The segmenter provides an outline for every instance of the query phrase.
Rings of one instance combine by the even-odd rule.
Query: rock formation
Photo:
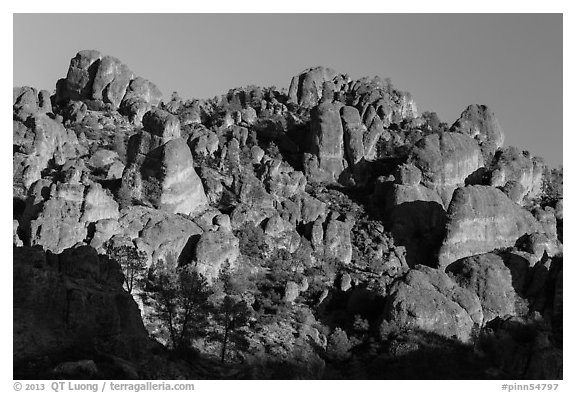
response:
[[[464,185],[467,178],[484,165],[483,157],[477,143],[469,137],[455,133],[444,133],[440,135],[435,134],[429,135],[417,142],[411,154],[410,160],[422,171],[422,183],[429,188],[436,190],[441,197],[444,205],[447,209],[453,193],[456,188]]]
[[[162,95],[155,85],[141,78],[135,77],[131,70],[117,58],[110,56],[104,56],[96,50],[84,50],[77,53],[75,57],[71,59],[70,64],[66,78],[58,81],[55,102],[59,105],[68,101],[84,101],[94,108],[99,108],[108,103],[112,109],[117,109],[122,106],[128,109],[129,113],[139,118],[146,105],[157,106]]]
[[[482,148],[483,153],[488,156],[494,154],[497,148],[502,147],[504,142],[504,135],[498,122],[492,110],[484,105],[469,105],[462,113],[460,117],[451,127],[451,131],[465,134],[470,136],[477,140]]]
[[[447,213],[446,235],[439,252],[438,262],[440,269],[461,258],[494,250],[514,246],[517,240],[524,235],[538,232],[542,230],[535,218],[527,211],[517,205],[498,189],[486,186],[465,186],[455,191]]]
[[[443,272],[424,266],[419,266],[410,271],[402,280],[396,282],[392,288],[384,312],[385,323],[395,323],[403,326],[430,331],[449,338],[455,337],[464,342],[470,341],[473,327],[482,323],[484,317],[480,301],[476,295],[460,287]]]
[[[503,147],[504,136],[492,111],[482,105],[470,105],[450,128],[429,111],[419,115],[413,97],[380,77],[354,79],[324,67],[310,68],[293,77],[288,92],[271,87],[238,87],[211,99],[184,99],[174,93],[167,102],[155,84],[135,75],[124,62],[93,50],[84,50],[71,59],[66,77],[57,82],[55,95],[29,87],[13,88],[14,375],[22,379],[141,379],[224,379],[271,378],[376,379],[389,378],[486,379],[554,378],[562,375],[562,225],[563,221],[562,170],[548,170],[541,159],[512,147]],[[204,280],[187,279],[198,273]]]
[[[185,141],[180,138],[180,124],[176,117],[162,110],[157,109],[149,112],[143,118],[144,130],[130,138],[128,149],[128,163],[122,178],[122,186],[128,196],[132,198],[150,203],[154,207],[168,212],[177,213],[192,214],[200,212],[207,207],[208,202],[200,180],[194,169],[192,155]]]

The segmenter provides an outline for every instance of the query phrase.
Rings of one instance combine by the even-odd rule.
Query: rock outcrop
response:
[[[384,220],[395,239],[397,244],[405,246],[407,262],[411,266],[418,264],[433,265],[434,257],[443,238],[446,213],[443,207],[443,202],[437,192],[420,184],[414,184],[419,177],[417,168],[412,167],[415,171],[409,170],[410,166],[406,166],[397,174],[398,183],[402,182],[406,184],[395,184],[385,183],[378,186],[375,198],[378,200],[378,205],[384,205]]]
[[[203,189],[201,181],[194,169],[192,155],[186,143],[180,136],[180,124],[176,117],[162,110],[157,109],[147,113],[143,120],[145,129],[130,138],[128,150],[128,164],[123,174],[122,181],[123,192],[126,197],[142,201],[162,210],[173,213],[196,214],[206,209],[208,201]]]
[[[326,68],[319,66],[321,67],[310,68],[293,77],[289,89],[288,97],[290,102],[297,104],[302,107],[310,108],[318,104],[319,100],[322,98],[323,86],[325,82],[332,81],[336,75],[336,72],[330,68]]]
[[[217,230],[205,232],[200,236],[194,252],[193,263],[197,272],[206,278],[206,280],[210,283],[217,279],[222,269],[227,268],[233,270],[236,268],[236,262],[240,254],[239,245],[239,241],[227,227],[219,227]]]
[[[512,264],[508,267],[503,258],[495,254],[487,253],[464,258],[447,266],[446,271],[452,274],[459,285],[477,295],[481,304],[485,323],[490,321],[497,317],[520,315],[526,313],[528,309],[527,301],[521,298],[520,293],[522,293],[528,277],[528,262],[521,266]]]
[[[410,156],[410,161],[422,171],[422,184],[437,191],[441,197],[445,208],[449,205],[453,193],[456,188],[464,185],[467,178],[484,165],[483,157],[476,141],[465,135],[455,133],[430,134],[417,142]]]
[[[311,112],[311,143],[310,147],[313,155],[317,158],[317,168],[319,175],[314,176],[314,181],[334,182],[338,182],[340,174],[344,171],[346,163],[344,159],[344,133],[340,116],[340,105],[331,103],[323,103],[313,108]],[[309,168],[308,173],[313,172]]]
[[[462,113],[460,117],[449,129],[453,132],[457,132],[465,134],[477,140],[481,147],[483,153],[487,156],[493,155],[496,150],[504,145],[504,135],[498,122],[492,110],[484,105],[469,105]]]
[[[117,58],[110,56],[106,56],[95,50],[84,50],[77,53],[75,57],[71,59],[70,64],[66,78],[58,80],[55,101],[59,106],[69,101],[85,101],[90,108],[98,110],[107,105],[112,109],[116,110],[122,107],[132,116],[140,120],[144,112],[152,106],[157,106],[161,97],[161,93],[155,85],[150,82],[135,76],[131,70]]]
[[[442,269],[455,261],[464,257],[489,252],[496,249],[514,246],[517,240],[524,235],[542,231],[541,227],[533,216],[512,201],[501,191],[492,187],[479,185],[462,187],[455,191],[447,213],[446,235],[439,252],[439,265]]]
[[[419,266],[409,271],[403,279],[396,281],[391,290],[384,311],[384,324],[391,323],[410,328],[420,329],[431,332],[450,338],[454,337],[464,342],[469,342],[472,337],[472,331],[475,325],[481,325],[483,321],[483,315],[480,301],[476,295],[469,291],[460,287],[446,274],[438,270],[423,266]]]
[[[26,238],[30,239],[30,245],[40,245],[46,250],[58,253],[79,243],[83,243],[88,237],[89,226],[103,220],[112,219],[116,220],[119,216],[118,207],[111,194],[105,191],[99,183],[90,183],[86,185],[73,178],[67,182],[50,185],[49,195],[43,195],[42,186],[34,191],[38,193],[29,197],[30,201],[37,198],[37,201],[31,203],[22,220],[23,228],[27,228]]]
[[[513,185],[518,185],[518,189],[507,193],[515,202],[520,203],[526,198],[534,198],[539,196],[542,191],[542,177],[544,169],[544,164],[542,160],[536,157],[532,157],[529,152],[521,151],[514,147],[509,147],[505,149],[498,151],[495,156],[494,161],[490,167],[489,184],[494,187],[501,187],[505,190],[511,190]]]
[[[13,143],[14,147],[13,162],[13,171],[14,187],[18,189],[20,194],[25,194],[26,190],[37,180],[41,178],[41,172],[51,164],[62,166],[67,160],[86,154],[86,149],[79,143],[75,133],[71,130],[65,128],[61,123],[45,114],[36,112],[29,115],[29,120],[25,123],[14,120],[13,125]]]
[[[129,359],[139,358],[148,346],[148,336],[140,318],[138,307],[130,295],[122,289],[123,278],[119,266],[113,262],[99,258],[95,250],[86,246],[66,250],[59,255],[47,254],[37,248],[25,247],[14,249],[14,308],[14,361],[16,368],[28,361],[36,362],[40,359],[55,361],[65,355],[80,350],[87,354],[106,354]]]

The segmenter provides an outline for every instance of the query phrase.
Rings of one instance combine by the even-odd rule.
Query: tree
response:
[[[147,282],[148,295],[152,301],[157,317],[167,325],[173,349],[181,349],[185,347],[191,337],[206,325],[209,312],[208,299],[212,293],[205,279],[195,271],[192,265],[176,268],[165,263],[159,263],[155,267]]]
[[[213,299],[214,311],[214,320],[221,326],[222,331],[216,333],[216,337],[222,341],[220,360],[224,363],[229,343],[242,344],[244,339],[244,334],[240,329],[248,324],[253,314],[253,309],[242,296],[251,288],[252,283],[247,280],[247,277],[241,274],[236,275],[232,275],[228,268],[221,275],[217,285],[220,293]]]
[[[120,266],[124,275],[124,284],[128,293],[131,294],[136,283],[141,279],[146,267],[147,256],[145,252],[138,250],[135,246],[126,244],[115,247],[111,247],[106,251],[109,258],[117,262]]]
[[[543,189],[544,198],[550,201],[555,201],[563,198],[563,167],[562,164],[559,168],[555,168],[551,170],[547,167],[544,168],[543,177]]]

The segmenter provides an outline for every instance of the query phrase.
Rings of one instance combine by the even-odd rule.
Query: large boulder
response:
[[[139,249],[148,255],[147,264],[150,265],[160,260],[167,260],[170,255],[183,262],[190,260],[195,244],[194,239],[204,231],[193,221],[180,215],[142,206],[133,206],[122,210],[118,222],[118,229],[110,235],[108,239],[114,236],[130,239]],[[98,230],[98,223],[96,229]]]
[[[487,156],[492,155],[499,148],[503,146],[504,140],[504,135],[498,121],[493,112],[487,106],[474,104],[467,107],[462,113],[460,117],[451,127],[451,131],[465,134],[477,140],[482,148],[483,153]]]
[[[477,295],[481,302],[485,324],[497,317],[504,317],[508,315],[519,315],[527,312],[527,302],[521,298],[520,294],[525,286],[529,266],[526,260],[523,267],[512,264],[508,267],[505,260],[497,254],[487,253],[464,258],[453,263],[447,267],[446,271],[453,275],[454,279],[460,286],[469,290]],[[508,258],[510,262],[518,259],[514,259]]]
[[[325,82],[333,80],[336,75],[336,72],[330,68],[320,67],[310,68],[305,70],[298,75],[293,77],[290,85],[288,97],[290,102],[294,103],[306,108],[310,108],[318,104],[319,101],[322,97],[324,81]]]
[[[514,200],[519,203],[526,197],[532,198],[537,197],[542,193],[542,177],[545,167],[542,159],[536,157],[532,157],[529,152],[513,147],[509,147],[496,153],[493,163],[490,168],[489,180],[489,184],[495,187],[501,187],[505,188],[510,183],[518,184],[520,189],[512,195],[515,196]]]
[[[395,281],[390,291],[384,310],[384,324],[391,323],[409,328],[425,330],[450,338],[454,337],[464,342],[471,341],[474,326],[482,325],[483,315],[480,301],[475,294],[459,286],[444,272],[424,266],[419,265],[400,280]]]
[[[196,246],[193,262],[197,272],[206,278],[206,280],[210,283],[217,279],[222,269],[226,268],[235,269],[236,265],[236,261],[240,255],[239,240],[235,237],[231,231],[226,228],[220,227],[219,230],[204,232],[200,237]]]
[[[106,103],[110,103],[113,109],[118,109],[125,94],[128,86],[134,76],[131,70],[117,58],[110,56],[104,56],[101,59],[95,75],[92,86],[92,99],[98,100]]]
[[[532,215],[507,197],[503,192],[496,188],[476,185],[459,188],[455,191],[447,213],[446,235],[439,252],[439,266],[443,268],[455,261],[464,257],[489,252],[496,249],[515,246],[517,240],[524,235],[542,231],[541,226]]]
[[[436,190],[442,198],[445,208],[449,205],[453,193],[456,188],[464,185],[468,177],[484,165],[482,154],[476,141],[465,135],[454,133],[444,133],[427,135],[416,143],[410,155],[410,161],[422,171],[422,183],[429,188]]]
[[[60,103],[69,100],[79,101],[85,99],[92,99],[92,85],[101,60],[101,53],[95,50],[83,50],[77,53],[75,57],[71,59],[66,78],[59,80],[57,84],[56,103]]]

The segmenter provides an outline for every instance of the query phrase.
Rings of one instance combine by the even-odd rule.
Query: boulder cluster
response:
[[[445,348],[460,352],[462,344],[493,358],[492,367],[473,375],[480,378],[558,378],[562,371],[562,199],[546,196],[547,168],[541,158],[504,144],[504,134],[492,110],[484,105],[469,105],[452,125],[432,121],[430,111],[419,114],[412,96],[379,77],[357,79],[324,67],[308,68],[292,78],[288,91],[252,86],[234,89],[215,99],[183,100],[174,93],[169,101],[152,82],[137,76],[117,58],[86,49],[72,57],[66,77],[57,81],[55,95],[29,87],[13,88],[13,143],[14,349],[15,370],[24,377],[46,367],[54,375],[103,377],[106,363],[126,378],[216,375],[180,366],[176,375],[158,357],[146,359],[146,351],[160,344],[151,341],[153,313],[122,289],[123,276],[108,250],[125,245],[144,254],[146,269],[172,262],[173,268],[190,265],[212,286],[225,274],[248,274],[259,290],[243,295],[260,316],[246,335],[249,349],[238,349],[235,356],[253,367],[244,377],[269,378],[272,358],[305,378],[341,377],[374,379],[385,375],[375,365],[392,370],[441,339]],[[81,347],[89,347],[99,354],[99,361],[82,360]],[[204,341],[195,349],[210,351],[210,344]],[[70,360],[61,353],[75,353]]]

